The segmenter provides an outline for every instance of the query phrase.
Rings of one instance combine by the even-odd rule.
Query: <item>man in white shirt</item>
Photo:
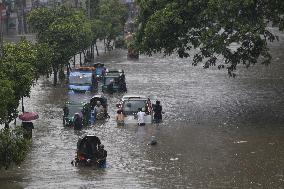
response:
[[[140,126],[144,126],[145,125],[145,121],[144,118],[146,115],[146,113],[144,112],[142,112],[142,108],[139,108],[138,111],[137,115],[138,121],[138,125]]]

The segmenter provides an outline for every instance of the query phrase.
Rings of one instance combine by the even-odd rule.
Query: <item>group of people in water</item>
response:
[[[157,100],[156,102],[157,103],[152,106],[150,99],[149,98],[145,108],[145,111],[142,110],[142,108],[139,108],[137,113],[137,117],[138,125],[140,126],[144,126],[145,124],[145,116],[149,114],[149,113],[153,111],[154,113],[154,122],[156,123],[160,123],[162,120],[162,115],[163,111],[162,107],[160,103],[161,102]],[[118,126],[120,126],[124,125],[124,121],[125,115],[124,117],[123,111],[122,109],[118,109],[117,112],[117,114],[115,118],[116,121]]]

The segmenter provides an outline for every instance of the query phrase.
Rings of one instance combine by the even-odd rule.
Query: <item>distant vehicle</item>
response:
[[[116,75],[106,75],[103,80],[102,91],[105,92],[111,93],[118,92],[126,92],[127,90],[125,81],[121,81],[120,78],[120,76]]]
[[[79,114],[79,115],[82,119],[84,123],[85,120],[85,123],[90,121],[89,120],[91,115],[91,111],[89,107],[90,105],[90,103],[86,102],[66,102],[64,107],[63,110],[63,125],[66,127],[74,127],[74,122],[75,114]]]
[[[96,89],[97,89],[97,80],[95,74],[95,68],[89,67],[80,67],[70,72],[69,79],[69,83],[68,87],[70,91],[71,90],[78,92],[81,92],[92,91]]]
[[[107,154],[106,151],[100,149],[101,145],[101,141],[100,140],[97,136],[93,135],[87,135],[82,138],[79,139],[77,143],[77,147],[76,154],[74,159],[71,163],[76,166],[90,166],[94,165],[100,167],[100,168],[105,167],[106,162],[106,158]],[[103,151],[105,154],[100,153]]]
[[[139,59],[139,53],[137,49],[135,48],[134,43],[134,39],[133,37],[134,33],[128,32],[126,36],[125,37],[125,41],[127,45],[128,52],[127,53],[127,58],[132,59]]]
[[[103,83],[102,87],[102,91],[105,92],[111,93],[116,92],[125,92],[127,91],[125,77],[122,76],[125,76],[121,74],[124,72],[106,72],[106,74],[103,78],[102,83]]]
[[[143,110],[146,114],[145,119],[145,123],[147,124],[152,123],[153,119],[153,115],[152,104],[150,100],[145,96],[141,95],[124,95],[121,100],[117,106],[118,108],[122,109],[123,113],[125,117],[124,123],[127,124],[136,123],[137,125],[137,113],[139,108],[142,108],[142,112]]]
[[[123,72],[124,74],[124,71],[119,69],[106,69],[106,71],[105,75],[119,75],[120,76]]]

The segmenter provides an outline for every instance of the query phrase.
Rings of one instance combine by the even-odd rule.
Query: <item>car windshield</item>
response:
[[[91,73],[87,73],[85,74],[80,74],[74,75],[70,75],[69,79],[69,83],[72,84],[80,84],[78,85],[82,84],[80,85],[85,84],[92,84],[92,75]]]
[[[104,85],[109,85],[111,81],[113,81],[115,85],[117,83],[117,79],[119,78],[113,77],[106,77],[104,83]]]
[[[69,112],[68,117],[70,117],[74,116],[75,113],[79,113],[81,117],[82,115],[82,111],[83,107],[82,104],[71,104],[67,105]]]
[[[143,109],[141,110],[144,110],[146,105],[146,100],[127,100],[123,102],[123,111],[125,115],[128,115],[138,112],[138,109],[141,108]]]

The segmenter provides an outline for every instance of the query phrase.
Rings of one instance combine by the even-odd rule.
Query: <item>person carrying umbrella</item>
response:
[[[34,126],[32,122],[30,121],[38,119],[39,117],[37,113],[33,112],[24,112],[23,114],[19,115],[19,119],[22,120],[22,125],[21,125],[24,130],[23,137],[26,139],[31,139],[32,137],[32,129],[34,129]]]

